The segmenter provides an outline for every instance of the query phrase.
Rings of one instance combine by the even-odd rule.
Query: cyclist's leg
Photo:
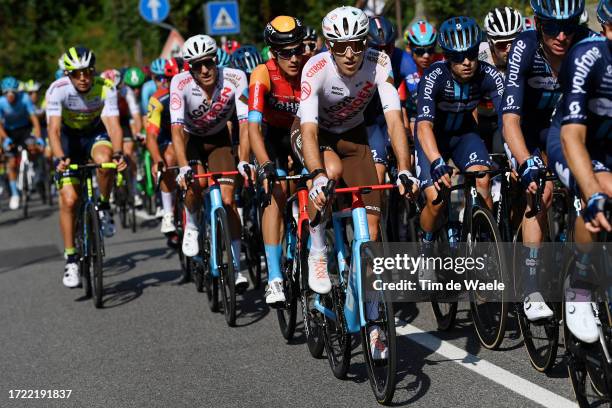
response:
[[[95,163],[100,163],[111,162],[113,153],[112,144],[107,134],[102,132],[90,140],[90,146],[89,150],[91,158]],[[100,194],[100,202],[108,202],[114,180],[114,171],[109,169],[98,169],[97,173],[97,177]]]
[[[375,165],[378,182],[381,185],[384,181],[387,164],[387,151],[386,149],[387,145],[386,141],[388,138],[386,124],[383,117],[383,122],[378,121],[370,126],[366,128],[368,138],[368,142]]]
[[[460,136],[454,136],[451,140],[452,158],[454,163],[458,166],[461,171],[475,171],[488,170],[491,165],[489,159],[487,148],[484,142],[478,134],[474,133],[468,133]],[[493,204],[491,194],[491,188],[490,187],[491,179],[488,175],[484,177],[476,179],[476,183],[478,192],[483,198],[488,207],[492,209]]]
[[[444,201],[434,206],[433,202],[439,194],[434,186],[430,171],[430,163],[415,134],[414,140],[415,146],[415,165],[416,175],[419,180],[421,188],[425,195],[425,205],[422,209],[420,216],[420,225],[423,232],[423,241],[431,243],[434,239],[434,232],[439,228],[438,221],[445,204]]]
[[[131,193],[137,201],[135,204],[141,206],[140,197],[137,193],[138,192],[137,185],[138,181],[137,180],[137,151],[136,146],[130,132],[126,134],[126,129],[129,129],[129,127],[124,127],[123,150],[128,162],[129,171],[131,175],[131,184],[129,187]]]
[[[175,174],[171,171],[165,171],[160,182],[160,186],[163,208],[165,213],[172,213],[174,206],[174,199],[176,187],[176,181]],[[177,166],[177,161],[175,152],[172,143],[167,143],[165,144],[160,144],[160,151],[163,155],[164,161],[167,167],[173,167]]]
[[[8,157],[8,175],[11,200],[11,209],[16,209],[19,204],[19,192],[17,184],[18,168],[18,157],[17,159],[18,145],[26,148],[25,141],[30,135],[32,127],[27,126],[6,132],[13,142],[13,146],[11,150],[6,152],[6,156]]]

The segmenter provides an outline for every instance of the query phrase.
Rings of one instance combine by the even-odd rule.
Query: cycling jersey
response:
[[[399,88],[400,99],[403,101],[408,117],[413,120],[416,118],[417,111],[418,87],[424,71],[415,63],[412,54],[408,53],[409,56],[413,63],[414,64],[410,64],[410,68]],[[432,63],[445,60],[442,54],[433,54]]]
[[[6,130],[12,130],[25,127],[30,125],[30,116],[36,113],[35,108],[28,94],[27,93],[19,92],[16,96],[15,102],[12,104],[8,102],[6,96],[0,96],[0,118],[3,122],[3,125]]]
[[[466,83],[460,83],[454,79],[449,64],[445,62],[436,62],[427,69],[419,85],[418,97],[417,122],[424,121],[434,122],[434,134],[439,138],[457,134],[467,133],[475,130],[477,126],[472,113],[483,97],[488,96],[493,102],[495,107],[499,112],[500,99],[503,93],[503,80],[499,72],[492,66],[485,62],[480,62],[473,77]]]
[[[77,131],[81,134],[88,131],[97,131],[103,129],[101,117],[119,116],[117,97],[117,93],[111,81],[98,77],[93,78],[92,88],[86,93],[79,93],[68,77],[63,77],[52,83],[46,95],[47,105],[46,113],[47,118],[61,116],[65,130]]]
[[[132,118],[140,114],[140,106],[137,100],[134,91],[129,87],[125,86],[120,89],[119,94],[119,106],[120,116],[123,118]]]
[[[147,119],[147,133],[157,135],[157,140],[159,145],[170,143],[171,139],[170,114],[169,104],[170,96],[170,91],[166,88],[160,88],[149,100]]]
[[[217,134],[227,125],[228,120],[230,120],[235,109],[239,122],[247,121],[248,111],[248,99],[245,95],[247,88],[246,74],[240,70],[228,68],[218,68],[218,79],[212,95],[205,95],[205,91],[198,85],[189,71],[183,72],[174,76],[170,86],[170,112],[172,125],[183,125],[186,132],[198,136],[207,136]]]
[[[292,124],[299,105],[300,92],[299,77],[291,82],[282,73],[275,59],[270,59],[269,61],[256,67],[252,73],[250,79],[248,104],[249,110],[248,118],[250,122],[259,123],[263,120],[271,126],[279,128],[289,129]]]
[[[550,65],[545,58],[543,51],[539,44],[537,32],[533,30],[521,32],[514,41],[508,56],[508,64],[501,110],[501,114],[512,113],[521,116],[521,125],[525,139],[530,150],[536,145],[544,146],[546,132],[542,132],[549,127],[553,111],[561,95],[559,84]],[[591,34],[588,29],[580,28],[573,37],[578,41]]]
[[[367,49],[361,66],[356,74],[351,77],[342,76],[337,69],[335,61],[329,52],[320,53],[309,59],[302,72],[301,95],[301,102],[297,114],[302,123],[318,123],[319,127],[332,133],[339,134],[356,127],[364,122],[363,112],[377,89],[382,102],[383,112],[401,109],[398,92],[394,85],[394,81],[390,58],[384,53],[371,49]]]
[[[149,98],[155,93],[157,89],[157,85],[153,79],[151,79],[143,84],[141,91],[141,96],[140,107],[142,115],[147,113]]]

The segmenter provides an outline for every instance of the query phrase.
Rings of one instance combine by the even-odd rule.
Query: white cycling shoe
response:
[[[542,319],[549,318],[553,316],[553,312],[544,301],[543,297],[540,292],[534,292],[526,296],[523,305],[524,312],[527,318],[531,321],[536,321]]]
[[[374,360],[382,360],[388,358],[388,348],[386,344],[386,337],[384,332],[376,325],[369,327],[369,336],[371,353]]]
[[[593,305],[591,301],[591,294],[589,290],[585,289],[571,288],[566,288],[565,296],[566,300],[565,307],[565,317],[568,328],[574,336],[584,343],[595,343],[599,338],[598,328],[595,317],[593,313]]]
[[[163,215],[161,223],[161,233],[166,234],[166,233],[175,232],[176,228],[174,222],[174,215],[172,212],[168,212]]]
[[[77,288],[80,284],[80,280],[79,267],[77,263],[66,263],[64,273],[62,281],[64,285],[69,288]]]
[[[199,232],[196,226],[188,224],[184,232],[182,246],[182,250],[185,256],[191,257],[196,256],[199,252],[199,245],[198,240]]]
[[[308,278],[309,287],[315,292],[321,294],[328,294],[331,290],[331,283],[327,268],[327,254],[325,250],[321,252],[310,251],[308,258],[308,267],[309,271]]]
[[[268,283],[268,286],[265,294],[266,298],[266,304],[273,306],[282,306],[286,300],[283,288],[283,283],[282,279],[274,279]]]
[[[137,207],[142,207],[143,205],[143,201],[140,195],[141,194],[135,194],[134,197],[134,206]]]
[[[17,210],[19,207],[20,202],[20,198],[19,195],[13,195],[10,197],[9,204],[9,209],[12,210]]]
[[[249,284],[248,280],[246,276],[240,272],[236,272],[235,275],[235,287],[237,291],[242,291],[247,289],[249,285]]]

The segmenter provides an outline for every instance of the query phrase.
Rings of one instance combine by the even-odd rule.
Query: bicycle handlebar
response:
[[[80,164],[69,164],[68,167],[69,170],[74,170],[97,169],[117,169],[117,164],[113,162],[108,162],[104,163],[90,163],[82,165]]]

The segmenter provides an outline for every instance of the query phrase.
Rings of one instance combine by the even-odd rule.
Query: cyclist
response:
[[[231,62],[231,56],[227,53],[221,48],[217,48],[217,63],[218,67],[229,67]]]
[[[40,83],[30,79],[24,83],[24,90],[29,96],[35,109],[35,113],[41,123],[44,121],[44,110],[42,107],[39,92],[41,87]]]
[[[303,41],[305,48],[305,56],[309,58],[313,56],[319,52],[320,48],[320,39],[317,34],[317,31],[313,28],[309,26],[305,26],[305,33]]]
[[[552,113],[560,96],[560,92],[557,77],[561,64],[572,45],[589,35],[589,31],[578,24],[585,5],[583,0],[530,0],[535,14],[535,30],[522,31],[513,42],[508,58],[508,65],[501,111],[503,122],[503,137],[507,146],[506,150],[518,170],[521,184],[528,194],[536,194],[538,187],[536,181],[546,169],[545,151]],[[520,259],[525,259],[522,269],[525,283],[524,287],[525,295],[523,307],[526,317],[532,321],[553,316],[553,312],[545,303],[537,284],[537,271],[539,267],[539,246],[543,239],[543,227],[546,223],[546,211],[542,211],[534,217],[522,217],[522,232],[523,244]],[[545,185],[542,201],[544,207],[548,209],[552,200],[552,182],[548,181]],[[528,200],[526,212],[530,212],[533,204]]]
[[[414,134],[414,123],[416,119],[416,106],[419,81],[422,76],[424,71],[434,62],[443,59],[440,55],[435,52],[437,35],[435,28],[429,23],[423,20],[419,20],[414,23],[405,31],[404,38],[404,42],[406,46],[406,50],[412,57],[416,66],[405,78],[405,81],[400,88],[400,95],[405,107],[408,121],[410,125],[411,133]]]
[[[380,17],[369,17],[368,46],[386,54],[390,57],[394,83],[397,89],[409,75],[417,70],[414,61],[408,53],[396,47],[395,42],[397,36],[395,27],[387,18]],[[383,183],[387,164],[387,153],[389,142],[385,118],[379,96],[375,94],[364,113],[366,127],[368,135],[368,142],[371,149],[376,168],[379,183]]]
[[[239,46],[241,46],[239,42],[235,40],[229,40],[224,43],[221,48],[228,54],[230,55],[235,51],[241,47]]]
[[[452,169],[446,162],[449,156],[461,171],[476,171],[489,169],[490,165],[487,149],[479,134],[473,111],[486,94],[493,102],[495,107],[499,107],[503,88],[503,80],[498,71],[490,64],[478,60],[478,51],[481,35],[481,29],[473,18],[459,16],[444,21],[439,30],[438,43],[443,50],[446,61],[433,63],[425,72],[419,84],[415,142],[417,175],[425,194],[426,204],[421,213],[420,219],[421,227],[424,233],[422,237],[425,252],[432,251],[435,231],[445,202],[434,206],[433,202],[441,188],[451,186]],[[490,177],[487,176],[476,180],[477,189],[489,207],[493,207],[490,192]]]
[[[266,45],[266,46],[263,47],[261,53],[264,63],[268,61],[272,58],[271,47]]]
[[[141,114],[146,115],[148,107],[149,98],[155,93],[158,88],[160,84],[165,78],[165,62],[166,62],[164,58],[156,58],[151,64],[149,68],[151,73],[152,79],[144,83],[141,90]],[[144,125],[146,128],[146,118]]]
[[[202,172],[206,163],[209,172],[233,171],[236,167],[227,123],[236,109],[238,118],[240,138],[239,157],[241,161],[248,161],[249,152],[247,119],[248,107],[244,92],[247,87],[246,75],[241,71],[229,68],[218,68],[216,59],[217,45],[213,39],[206,35],[196,35],[188,39],[183,46],[183,57],[189,64],[190,70],[174,76],[170,86],[170,104],[172,140],[180,169],[177,181],[182,189],[187,189],[185,204],[187,217],[182,247],[183,254],[192,257],[199,253],[197,216],[202,206],[201,190],[205,183],[194,182],[187,186],[187,176],[193,172],[188,160],[198,160],[195,170]],[[240,220],[234,202],[234,187],[235,181],[233,177],[220,178],[222,199],[228,215],[236,272],[236,286],[239,290],[248,286],[247,278],[240,272],[239,261],[241,244],[240,239]]]
[[[393,82],[393,75],[390,58],[386,54],[366,48],[369,20],[361,10],[348,6],[333,9],[323,20],[323,31],[329,51],[320,53],[309,59],[302,72],[301,100],[298,112],[291,131],[293,151],[305,167],[312,173],[317,173],[309,193],[311,208],[321,209],[327,202],[322,191],[330,178],[337,179],[343,178],[349,186],[377,184],[377,176],[365,129],[363,114],[365,107],[378,89],[394,151],[402,174],[412,177],[409,171],[410,157],[401,116],[399,96]],[[323,224],[310,229],[312,241],[309,256],[309,285],[313,291],[323,294],[330,292],[331,284],[328,276]],[[381,200],[380,194],[374,192],[364,196],[371,239],[377,240]]]
[[[13,77],[5,77],[1,83],[2,96],[0,98],[0,140],[2,140],[2,147],[8,159],[8,175],[10,192],[9,209],[14,210],[19,208],[20,198],[17,183],[18,164],[16,155],[18,146],[27,147],[31,153],[37,154],[45,146],[42,138],[40,124],[35,108],[28,94],[23,92],[18,92],[19,82]]]
[[[285,176],[289,170],[288,159],[291,155],[290,130],[299,105],[300,89],[300,77],[305,59],[303,40],[305,31],[300,19],[288,16],[278,16],[267,24],[264,34],[265,43],[271,47],[272,58],[264,64],[257,66],[251,75],[249,89],[249,131],[250,145],[259,164],[259,179],[274,180],[276,175]],[[266,303],[270,305],[282,305],[285,301],[281,268],[281,249],[282,223],[287,192],[286,185],[278,183],[275,187],[271,203],[264,210],[262,220],[262,232],[268,268],[268,287],[266,293]]]
[[[80,285],[80,280],[74,238],[75,213],[80,195],[76,185],[78,181],[67,167],[70,163],[85,163],[91,160],[97,163],[115,161],[120,172],[126,168],[122,150],[122,132],[120,124],[116,90],[111,82],[95,76],[95,54],[83,46],[69,48],[64,57],[65,77],[53,82],[47,92],[47,117],[49,141],[57,163],[56,170],[61,175],[60,184],[60,226],[64,243],[66,262],[62,284],[71,288]],[[105,236],[112,236],[115,230],[110,213],[109,198],[114,179],[113,173],[107,170],[99,170],[96,174],[101,197],[98,206],[102,216],[102,231]]]
[[[603,230],[610,232],[612,228],[602,212],[605,203],[612,195],[612,150],[609,145],[612,126],[612,111],[608,108],[612,102],[612,89],[609,85],[612,81],[612,2],[608,0],[600,0],[597,10],[597,17],[602,26],[604,36],[582,40],[571,49],[561,70],[559,78],[563,95],[553,121],[560,122],[560,138],[569,168],[568,174],[572,174],[577,182],[583,201],[581,215],[574,226],[576,247],[576,266],[566,293],[565,317],[568,327],[577,338],[586,343],[594,343],[599,339],[598,326],[590,303],[592,284],[587,283],[591,262],[589,244],[595,240],[595,234]],[[549,138],[559,137],[551,130]],[[567,187],[576,188],[572,179]],[[558,172],[562,181],[569,181]]]
[[[479,50],[479,59],[487,62],[496,67],[505,79],[507,67],[508,55],[512,42],[523,29],[523,19],[521,13],[514,9],[506,6],[507,7],[497,7],[492,10],[485,16],[484,27],[487,37],[487,41],[481,42]],[[478,107],[478,120],[479,130],[481,135],[485,141],[487,147],[490,152],[503,152],[503,146],[501,132],[499,128],[498,114],[495,110],[491,101],[485,98]],[[496,192],[494,193],[497,197],[497,188],[494,188]]]
[[[171,78],[189,67],[184,67],[183,58],[168,58],[165,68],[165,75],[167,79],[150,99],[147,116],[147,135],[146,144],[153,162],[151,170],[155,178],[158,171],[158,163],[163,162],[165,167],[172,167],[177,165],[176,155],[172,141],[170,121],[170,110],[169,106],[170,96],[169,87]],[[168,246],[175,248],[178,244],[178,238],[174,221],[174,201],[176,185],[173,173],[168,171],[164,175],[160,183],[162,207],[163,213],[160,230],[167,238]]]
[[[255,68],[259,65],[263,63],[263,59],[261,55],[255,46],[251,45],[243,45],[232,53],[231,58],[231,66],[236,69],[243,71],[247,76],[247,81]]]

